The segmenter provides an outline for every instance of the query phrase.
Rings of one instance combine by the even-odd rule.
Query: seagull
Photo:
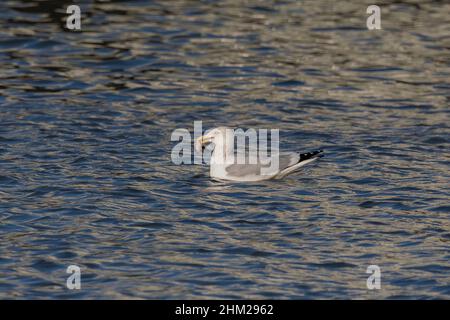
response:
[[[247,158],[244,163],[237,163],[235,159],[234,146],[234,130],[227,127],[219,127],[211,130],[206,134],[195,140],[195,149],[200,152],[207,146],[209,150],[212,150],[210,161],[210,177],[215,180],[223,180],[239,182],[253,182],[272,179],[280,179],[297,170],[307,164],[314,161],[323,156],[322,150],[318,150],[305,153],[287,152],[271,154],[270,158],[270,162],[262,161],[258,150],[258,157],[252,162],[248,163]],[[274,158],[275,160],[273,169],[271,165]],[[243,151],[248,155],[249,151]],[[238,154],[242,151],[237,150]]]

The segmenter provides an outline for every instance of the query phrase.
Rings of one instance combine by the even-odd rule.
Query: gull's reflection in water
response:
[[[233,188],[234,184],[226,181],[216,180],[210,179],[206,171],[205,173],[199,173],[192,175],[184,180],[187,183],[193,186],[202,187],[197,191],[201,192],[206,193],[226,191],[228,189]]]

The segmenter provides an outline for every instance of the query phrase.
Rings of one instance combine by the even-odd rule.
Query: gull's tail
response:
[[[319,158],[323,157],[323,150],[317,150],[311,152],[299,154],[299,161],[293,165],[290,166],[281,171],[276,177],[278,180],[278,178],[282,178],[303,166],[318,159]]]

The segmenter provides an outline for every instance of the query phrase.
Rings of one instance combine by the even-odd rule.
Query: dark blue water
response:
[[[366,8],[372,1],[201,1],[82,1],[82,32],[64,30],[66,1],[1,1],[0,5],[0,298],[164,298],[317,298],[392,298],[450,298],[450,125],[450,6],[443,1],[382,1],[382,31],[366,30]],[[216,183],[210,180],[207,166],[175,166],[171,161],[171,132],[179,127],[192,130],[194,120],[202,120],[205,129],[221,125],[281,129],[281,148],[302,151],[324,148],[326,157],[284,180],[245,184]],[[73,264],[81,266],[81,290],[66,289],[66,268]],[[367,267],[374,264],[381,268],[381,290],[366,289]]]

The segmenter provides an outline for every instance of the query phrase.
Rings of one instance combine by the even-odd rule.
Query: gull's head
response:
[[[208,131],[205,135],[199,137],[195,142],[195,147],[197,151],[201,151],[203,147],[209,144],[214,144],[215,146],[220,145],[224,145],[226,140],[226,137],[230,135],[230,134],[233,135],[234,131],[232,128],[224,127],[218,127]]]

